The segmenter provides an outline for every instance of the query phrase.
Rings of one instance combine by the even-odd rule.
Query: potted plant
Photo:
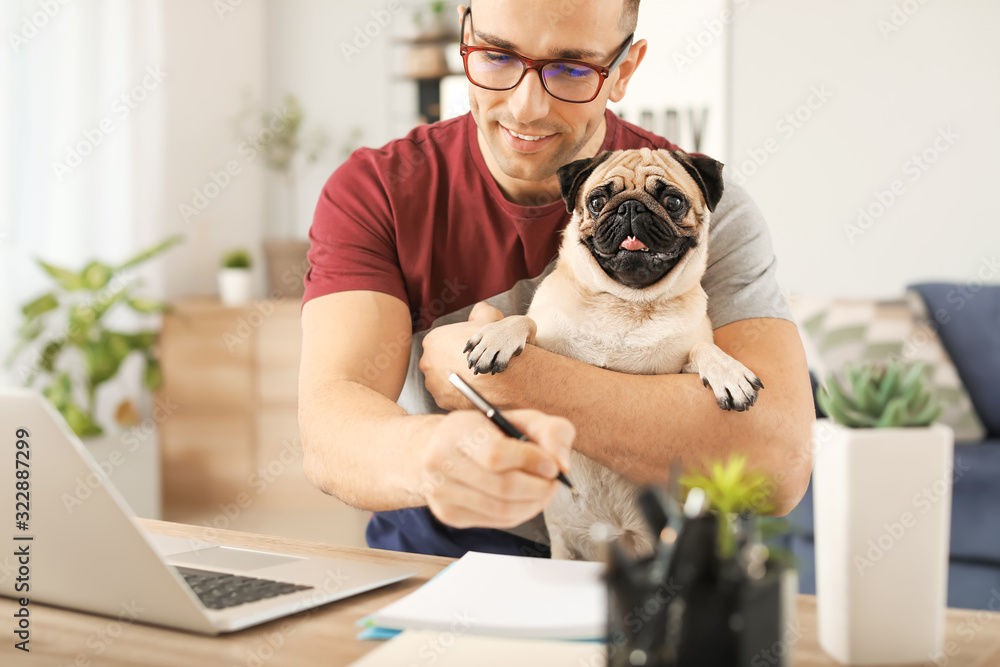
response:
[[[860,665],[921,662],[940,651],[944,642],[954,438],[950,428],[934,423],[942,410],[924,384],[924,366],[894,362],[845,367],[848,389],[831,373],[817,396],[819,406],[830,419],[816,421],[814,428],[815,459],[813,485],[819,642],[823,649],[841,662]]]
[[[25,386],[39,389],[62,415],[71,429],[81,438],[98,464],[111,464],[113,482],[138,515],[156,518],[159,514],[159,468],[154,421],[142,419],[140,407],[163,382],[156,351],[159,328],[120,328],[114,318],[129,315],[140,321],[164,312],[166,304],[133,294],[140,283],[130,271],[181,242],[183,236],[174,236],[114,267],[96,260],[88,263],[78,272],[38,260],[38,264],[55,283],[51,290],[22,306],[23,321],[18,330],[18,343],[5,360],[7,368],[15,368]],[[117,382],[118,391],[124,396],[102,424],[97,394],[134,360],[139,362],[135,379],[141,378],[141,386],[130,391],[126,382]]]
[[[252,290],[252,261],[250,253],[244,249],[233,249],[224,255],[218,275],[220,298],[224,305],[230,307],[237,307],[250,303]]]
[[[303,164],[315,164],[328,146],[328,137],[321,129],[315,129],[304,135],[302,128],[304,113],[296,95],[286,94],[281,108],[265,112],[256,110],[248,97],[244,110],[233,120],[235,132],[240,139],[252,138],[255,147],[267,166],[280,178],[284,212],[263,241],[268,291],[272,297],[300,298],[304,291],[302,279],[308,267],[306,258],[310,246],[309,241],[298,235],[299,216],[298,203],[298,177]]]

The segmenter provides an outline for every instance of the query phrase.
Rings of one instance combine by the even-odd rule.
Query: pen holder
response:
[[[796,585],[786,565],[769,560],[750,570],[736,558],[719,559],[716,552],[717,519],[713,514],[685,520],[666,571],[661,553],[643,559],[632,559],[614,544],[609,545],[606,580],[608,587],[608,620],[606,640],[609,667],[698,667],[706,665],[721,667],[756,665],[784,665],[796,634],[786,636],[790,610],[785,603],[787,587]]]

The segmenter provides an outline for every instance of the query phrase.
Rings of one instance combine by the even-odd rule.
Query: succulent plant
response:
[[[860,365],[845,365],[845,375],[850,385],[851,392],[846,391],[834,374],[828,374],[826,385],[817,393],[817,401],[822,411],[837,423],[853,428],[923,427],[934,423],[941,414],[941,406],[925,383],[924,364],[918,363],[909,366],[897,361],[892,361],[886,364],[869,363]]]

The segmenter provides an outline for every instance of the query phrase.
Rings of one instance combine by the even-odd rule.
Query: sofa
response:
[[[888,302],[790,298],[808,355],[815,393],[818,378],[839,367],[844,360],[862,361],[894,356],[937,364],[938,378],[944,384],[939,395],[947,405],[941,421],[950,424],[956,433],[948,581],[948,607],[976,609],[996,608],[1000,601],[1000,285],[969,284],[923,283],[910,286],[903,300]],[[801,593],[815,594],[813,502],[811,484],[802,501],[789,515],[788,544],[797,560]],[[831,352],[842,351],[834,364],[829,363]]]

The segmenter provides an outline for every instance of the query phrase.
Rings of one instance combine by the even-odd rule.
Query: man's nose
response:
[[[549,108],[549,96],[541,82],[541,74],[536,70],[528,70],[519,84],[512,92],[508,105],[509,110],[517,121],[526,124],[545,118],[548,114]]]

